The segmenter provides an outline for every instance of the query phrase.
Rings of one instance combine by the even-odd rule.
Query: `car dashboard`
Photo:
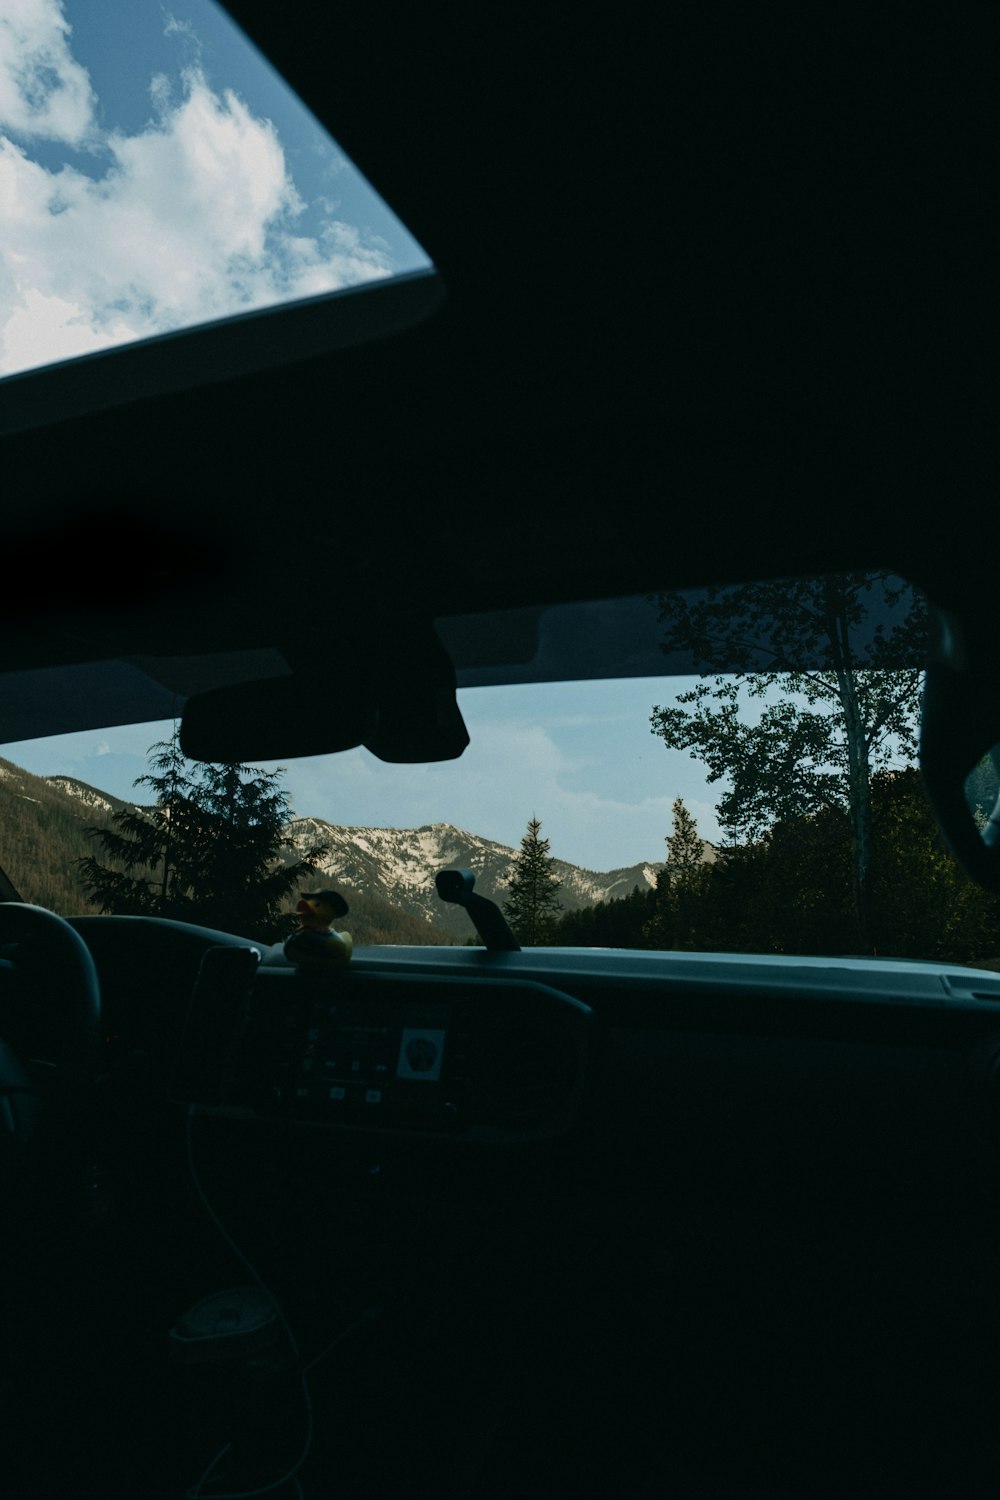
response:
[[[989,1411],[1000,1302],[995,1273],[1000,1227],[995,1180],[1000,1141],[1000,977],[925,963],[592,950],[381,947],[358,950],[349,967],[320,977],[293,970],[281,952],[243,938],[152,918],[75,918],[99,968],[104,1004],[105,1092],[99,1146],[119,1197],[106,1242],[117,1285],[136,1283],[159,1409],[176,1412],[177,1387],[164,1388],[163,1334],[182,1306],[259,1270],[297,1332],[320,1414],[315,1463],[350,1494],[372,1488],[493,1500],[510,1493],[574,1494],[617,1483],[652,1495],[666,1472],[679,1494],[844,1494],[859,1457],[916,1494],[981,1483],[1000,1455]],[[183,1406],[183,1472],[213,1452],[212,1401]],[[391,1438],[372,1446],[372,1411]]]
[[[813,1052],[833,1056],[838,1046],[868,1049],[872,1059],[942,1050],[961,1059],[971,1099],[989,1096],[993,1037],[1000,1050],[1000,975],[980,969],[912,961],[574,949],[491,952],[481,948],[390,947],[358,949],[350,966],[317,976],[294,968],[275,947],[161,918],[80,917],[72,923],[94,953],[102,984],[108,1059],[155,1052],[158,1072],[174,1099],[223,1116],[415,1133],[426,1139],[489,1144],[535,1139],[569,1130],[601,1106],[595,1084],[612,1082],[621,1045],[673,1054],[695,1035],[742,1054],[753,1037],[775,1057],[787,1054],[791,1073]]]

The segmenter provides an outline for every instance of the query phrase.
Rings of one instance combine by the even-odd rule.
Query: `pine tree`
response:
[[[644,927],[644,935],[651,946],[658,948],[694,948],[699,904],[705,888],[704,844],[698,832],[696,821],[686,808],[683,799],[677,798],[672,805],[673,826],[667,841],[667,865],[657,876],[654,914]]]
[[[179,746],[176,730],[171,740],[156,742],[147,752],[150,770],[136,779],[133,785],[149,787],[156,797],[153,807],[122,809],[113,816],[109,827],[90,827],[86,831],[112,863],[105,866],[91,855],[76,862],[89,895],[102,911],[130,915],[154,915],[191,920],[191,902],[187,892],[198,870],[192,867],[195,783]]]
[[[687,809],[682,798],[676,798],[672,806],[673,827],[667,841],[667,865],[676,883],[691,884],[704,864],[704,845],[697,829],[696,821]]]
[[[538,946],[550,940],[557,913],[562,907],[555,896],[560,884],[552,869],[553,861],[549,855],[550,842],[540,837],[541,821],[533,817],[529,822],[527,832],[521,842],[521,848],[510,883],[510,894],[504,904],[504,911],[519,942],[528,946]]]
[[[182,754],[175,737],[149,747],[150,770],[134,783],[152,788],[156,799],[153,807],[119,810],[108,826],[87,829],[109,864],[90,856],[79,861],[81,876],[91,898],[105,912],[171,917],[269,941],[281,936],[292,924],[280,912],[298,883],[316,871],[316,862],[327,850],[319,843],[293,860],[288,857],[298,852],[284,831],[290,816],[289,795],[280,787],[281,771],[271,773],[239,764],[191,765]]]

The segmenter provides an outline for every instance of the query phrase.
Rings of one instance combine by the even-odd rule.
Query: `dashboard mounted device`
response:
[[[468,869],[447,869],[438,872],[434,880],[438,896],[444,902],[461,906],[466,910],[478,934],[489,951],[522,951],[500,909],[494,902],[475,893],[475,873]]]

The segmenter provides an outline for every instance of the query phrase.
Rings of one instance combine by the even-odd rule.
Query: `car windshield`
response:
[[[0,858],[21,897],[69,914],[103,911],[173,915],[272,941],[288,929],[301,893],[332,886],[345,896],[355,943],[478,943],[466,912],[437,898],[433,876],[443,868],[471,868],[478,892],[499,903],[522,944],[918,958],[990,965],[1000,953],[1000,898],[974,886],[943,847],[915,760],[927,612],[918,593],[885,573],[780,581],[512,613],[507,638],[493,617],[441,619],[437,627],[459,670],[458,701],[471,742],[456,760],[390,765],[363,747],[257,767],[196,765],[180,753],[174,718],[9,742],[0,765]],[[210,836],[239,824],[265,849],[255,880],[279,873],[268,920],[255,908],[238,859],[226,886]],[[966,792],[981,824],[996,800],[997,774],[988,760],[971,775]],[[614,657],[628,675],[552,681],[551,674],[606,670]]]

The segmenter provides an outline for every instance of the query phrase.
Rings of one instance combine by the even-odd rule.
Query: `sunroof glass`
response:
[[[0,0],[0,377],[144,338],[430,266],[427,255],[293,92],[212,0],[180,0],[172,7],[150,0]]]

